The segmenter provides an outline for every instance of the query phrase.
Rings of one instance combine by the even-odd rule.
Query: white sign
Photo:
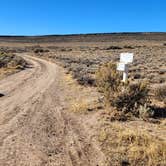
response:
[[[126,71],[127,69],[127,67],[125,63],[118,63],[117,66],[117,70],[120,71]]]
[[[126,82],[128,78],[128,65],[126,64],[131,63],[133,62],[133,58],[134,54],[132,53],[121,53],[120,56],[120,63],[117,64],[117,70],[119,71],[123,71],[123,82]]]
[[[120,62],[127,64],[128,63],[132,63],[133,61],[133,53],[121,53],[120,56]]]

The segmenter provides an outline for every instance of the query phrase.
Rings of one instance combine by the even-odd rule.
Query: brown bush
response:
[[[99,68],[99,69],[96,73],[96,84],[98,88],[99,92],[103,93],[105,101],[106,106],[107,105],[110,104],[110,98],[114,93],[118,93],[117,92],[121,83],[121,77],[119,73],[120,72],[117,72],[116,68],[116,64],[111,62],[110,62],[106,64],[105,64]]]

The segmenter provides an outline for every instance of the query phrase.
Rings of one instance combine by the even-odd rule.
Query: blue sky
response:
[[[166,0],[1,0],[0,7],[0,35],[35,35],[58,34],[70,34],[85,33],[120,32],[160,32],[166,32]]]

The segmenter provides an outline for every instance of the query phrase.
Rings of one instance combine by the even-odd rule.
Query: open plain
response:
[[[166,84],[166,33],[123,33],[121,34],[99,34],[58,36],[20,37],[0,36],[0,52],[4,54],[13,54],[24,59],[27,64],[20,68],[7,65],[0,68],[0,94],[4,94],[0,97],[0,165],[5,166],[39,166],[50,165],[79,166],[141,165],[155,165],[166,166],[166,99],[159,100],[155,95],[155,89]],[[96,73],[100,66],[111,61],[115,63],[119,62],[119,55],[124,52],[134,53],[134,61],[129,67],[129,81],[134,82],[144,81],[148,82],[149,88],[150,107],[154,112],[153,117],[149,118],[142,118],[129,115],[126,117],[117,117],[112,115],[112,108],[105,107],[102,100],[103,96],[97,89],[96,84]]]

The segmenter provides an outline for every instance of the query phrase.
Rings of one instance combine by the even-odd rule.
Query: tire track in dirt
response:
[[[37,58],[24,55],[25,59],[33,64],[33,68],[26,70],[0,81],[0,88],[7,92],[7,96],[0,99],[0,165],[6,166],[10,165],[11,166],[41,166],[45,165],[50,166],[50,165],[59,166],[63,165],[68,166],[91,166],[102,165],[104,159],[101,152],[97,149],[97,145],[94,145],[91,141],[83,127],[74,115],[66,110],[67,104],[63,96],[69,95],[66,88],[63,88],[62,82],[64,82],[62,69],[53,63]]]

